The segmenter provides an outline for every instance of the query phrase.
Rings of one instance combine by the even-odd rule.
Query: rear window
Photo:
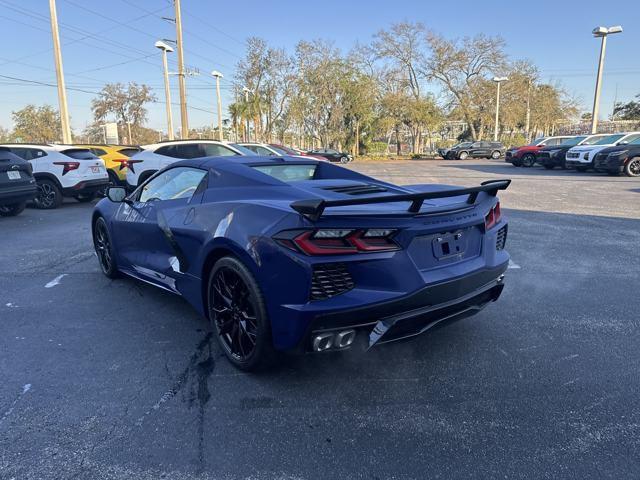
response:
[[[291,182],[309,180],[313,179],[315,174],[316,168],[316,164],[307,164],[303,165],[299,164],[287,165],[279,164],[277,165],[268,165],[252,166],[257,170],[284,182]]]
[[[93,160],[98,158],[92,152],[87,149],[69,149],[61,151],[61,153],[71,158],[78,160]]]
[[[130,157],[142,150],[135,148],[124,148],[119,150],[118,149],[118,153],[122,154],[128,157]]]

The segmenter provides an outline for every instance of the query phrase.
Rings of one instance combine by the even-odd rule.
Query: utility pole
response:
[[[494,142],[498,141],[499,117],[500,95],[500,87],[501,83],[509,79],[506,77],[493,77],[493,81],[497,83],[497,87],[496,108],[495,117],[494,138]]]
[[[245,118],[246,118],[246,132],[245,137],[246,135],[245,141],[250,142],[250,132],[249,115],[247,111]],[[249,99],[248,99],[250,91],[251,90],[244,86],[243,90],[245,99],[245,108],[248,107],[248,103]]]
[[[606,47],[607,37],[610,34],[621,33],[623,30],[621,26],[614,26],[609,28],[603,27],[597,27],[591,32],[595,38],[601,37],[601,47],[597,75],[592,116],[591,133],[596,134],[597,130],[600,96],[602,77]]]
[[[164,83],[165,89],[166,111],[167,120],[168,138],[170,140],[174,140],[174,133],[172,113],[171,99],[168,67],[167,52],[173,52],[173,48],[167,44],[161,41],[157,41],[154,46],[162,50],[163,68]]]
[[[221,72],[216,71],[212,71],[211,74],[215,77],[216,81],[217,108],[218,124],[218,138],[221,142],[223,140],[222,123],[222,108],[221,104],[220,83],[220,79],[224,77]]]
[[[62,136],[63,143],[68,144],[72,144],[72,139],[69,118],[63,69],[59,33],[55,0],[49,0],[51,25],[57,81],[58,97],[61,122]]]
[[[181,122],[181,138],[183,139],[188,138],[189,134],[187,110],[185,71],[184,64],[183,43],[180,0],[174,0],[175,11],[176,37],[178,61],[178,74],[180,98]]]

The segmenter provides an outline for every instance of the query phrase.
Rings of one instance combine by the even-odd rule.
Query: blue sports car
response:
[[[180,295],[209,320],[226,355],[236,367],[250,371],[273,362],[279,352],[321,352],[355,347],[368,348],[421,333],[438,324],[472,315],[500,296],[509,257],[504,249],[508,227],[495,194],[509,186],[510,180],[492,180],[470,188],[435,185],[396,186],[327,162],[297,157],[210,157],[176,162],[154,175],[128,196],[123,188],[113,186],[96,206],[91,220],[94,244],[103,273],[112,279],[122,273]]]

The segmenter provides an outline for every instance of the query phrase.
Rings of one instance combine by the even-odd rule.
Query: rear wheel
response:
[[[500,158],[501,154],[499,151],[495,151],[491,153],[491,158],[495,160]]]
[[[626,175],[632,177],[636,177],[640,176],[640,158],[635,158],[633,159],[632,159],[625,165],[624,172]]]
[[[270,327],[263,298],[257,283],[249,270],[236,258],[228,256],[217,261],[209,275],[208,291],[209,316],[218,338],[219,343],[230,362],[239,369],[251,371],[266,367],[273,363],[275,356]]]
[[[34,200],[35,206],[40,209],[54,209],[60,207],[62,204],[63,199],[61,190],[54,181],[47,179],[37,180],[37,196]]]
[[[98,217],[94,224],[93,231],[94,246],[99,262],[101,268],[104,274],[109,278],[117,278],[119,275],[116,263],[112,244],[106,223],[103,217]]]
[[[26,207],[26,202],[17,203],[8,205],[0,205],[0,216],[5,217],[15,216],[21,213]]]
[[[533,167],[535,163],[536,159],[535,160],[535,155],[531,154],[525,154],[522,159],[522,166],[527,167]]]

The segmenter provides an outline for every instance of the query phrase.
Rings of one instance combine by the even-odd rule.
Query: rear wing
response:
[[[418,213],[422,206],[424,200],[468,195],[466,203],[472,205],[476,202],[477,197],[480,192],[485,192],[492,196],[496,196],[498,190],[503,190],[507,189],[511,182],[510,178],[501,180],[491,180],[483,182],[478,187],[462,188],[457,188],[432,192],[425,192],[384,196],[372,197],[355,198],[336,200],[310,199],[296,201],[290,204],[291,208],[303,215],[311,221],[317,221],[322,215],[325,209],[330,207],[360,205],[381,203],[412,202],[407,211],[410,213]]]

